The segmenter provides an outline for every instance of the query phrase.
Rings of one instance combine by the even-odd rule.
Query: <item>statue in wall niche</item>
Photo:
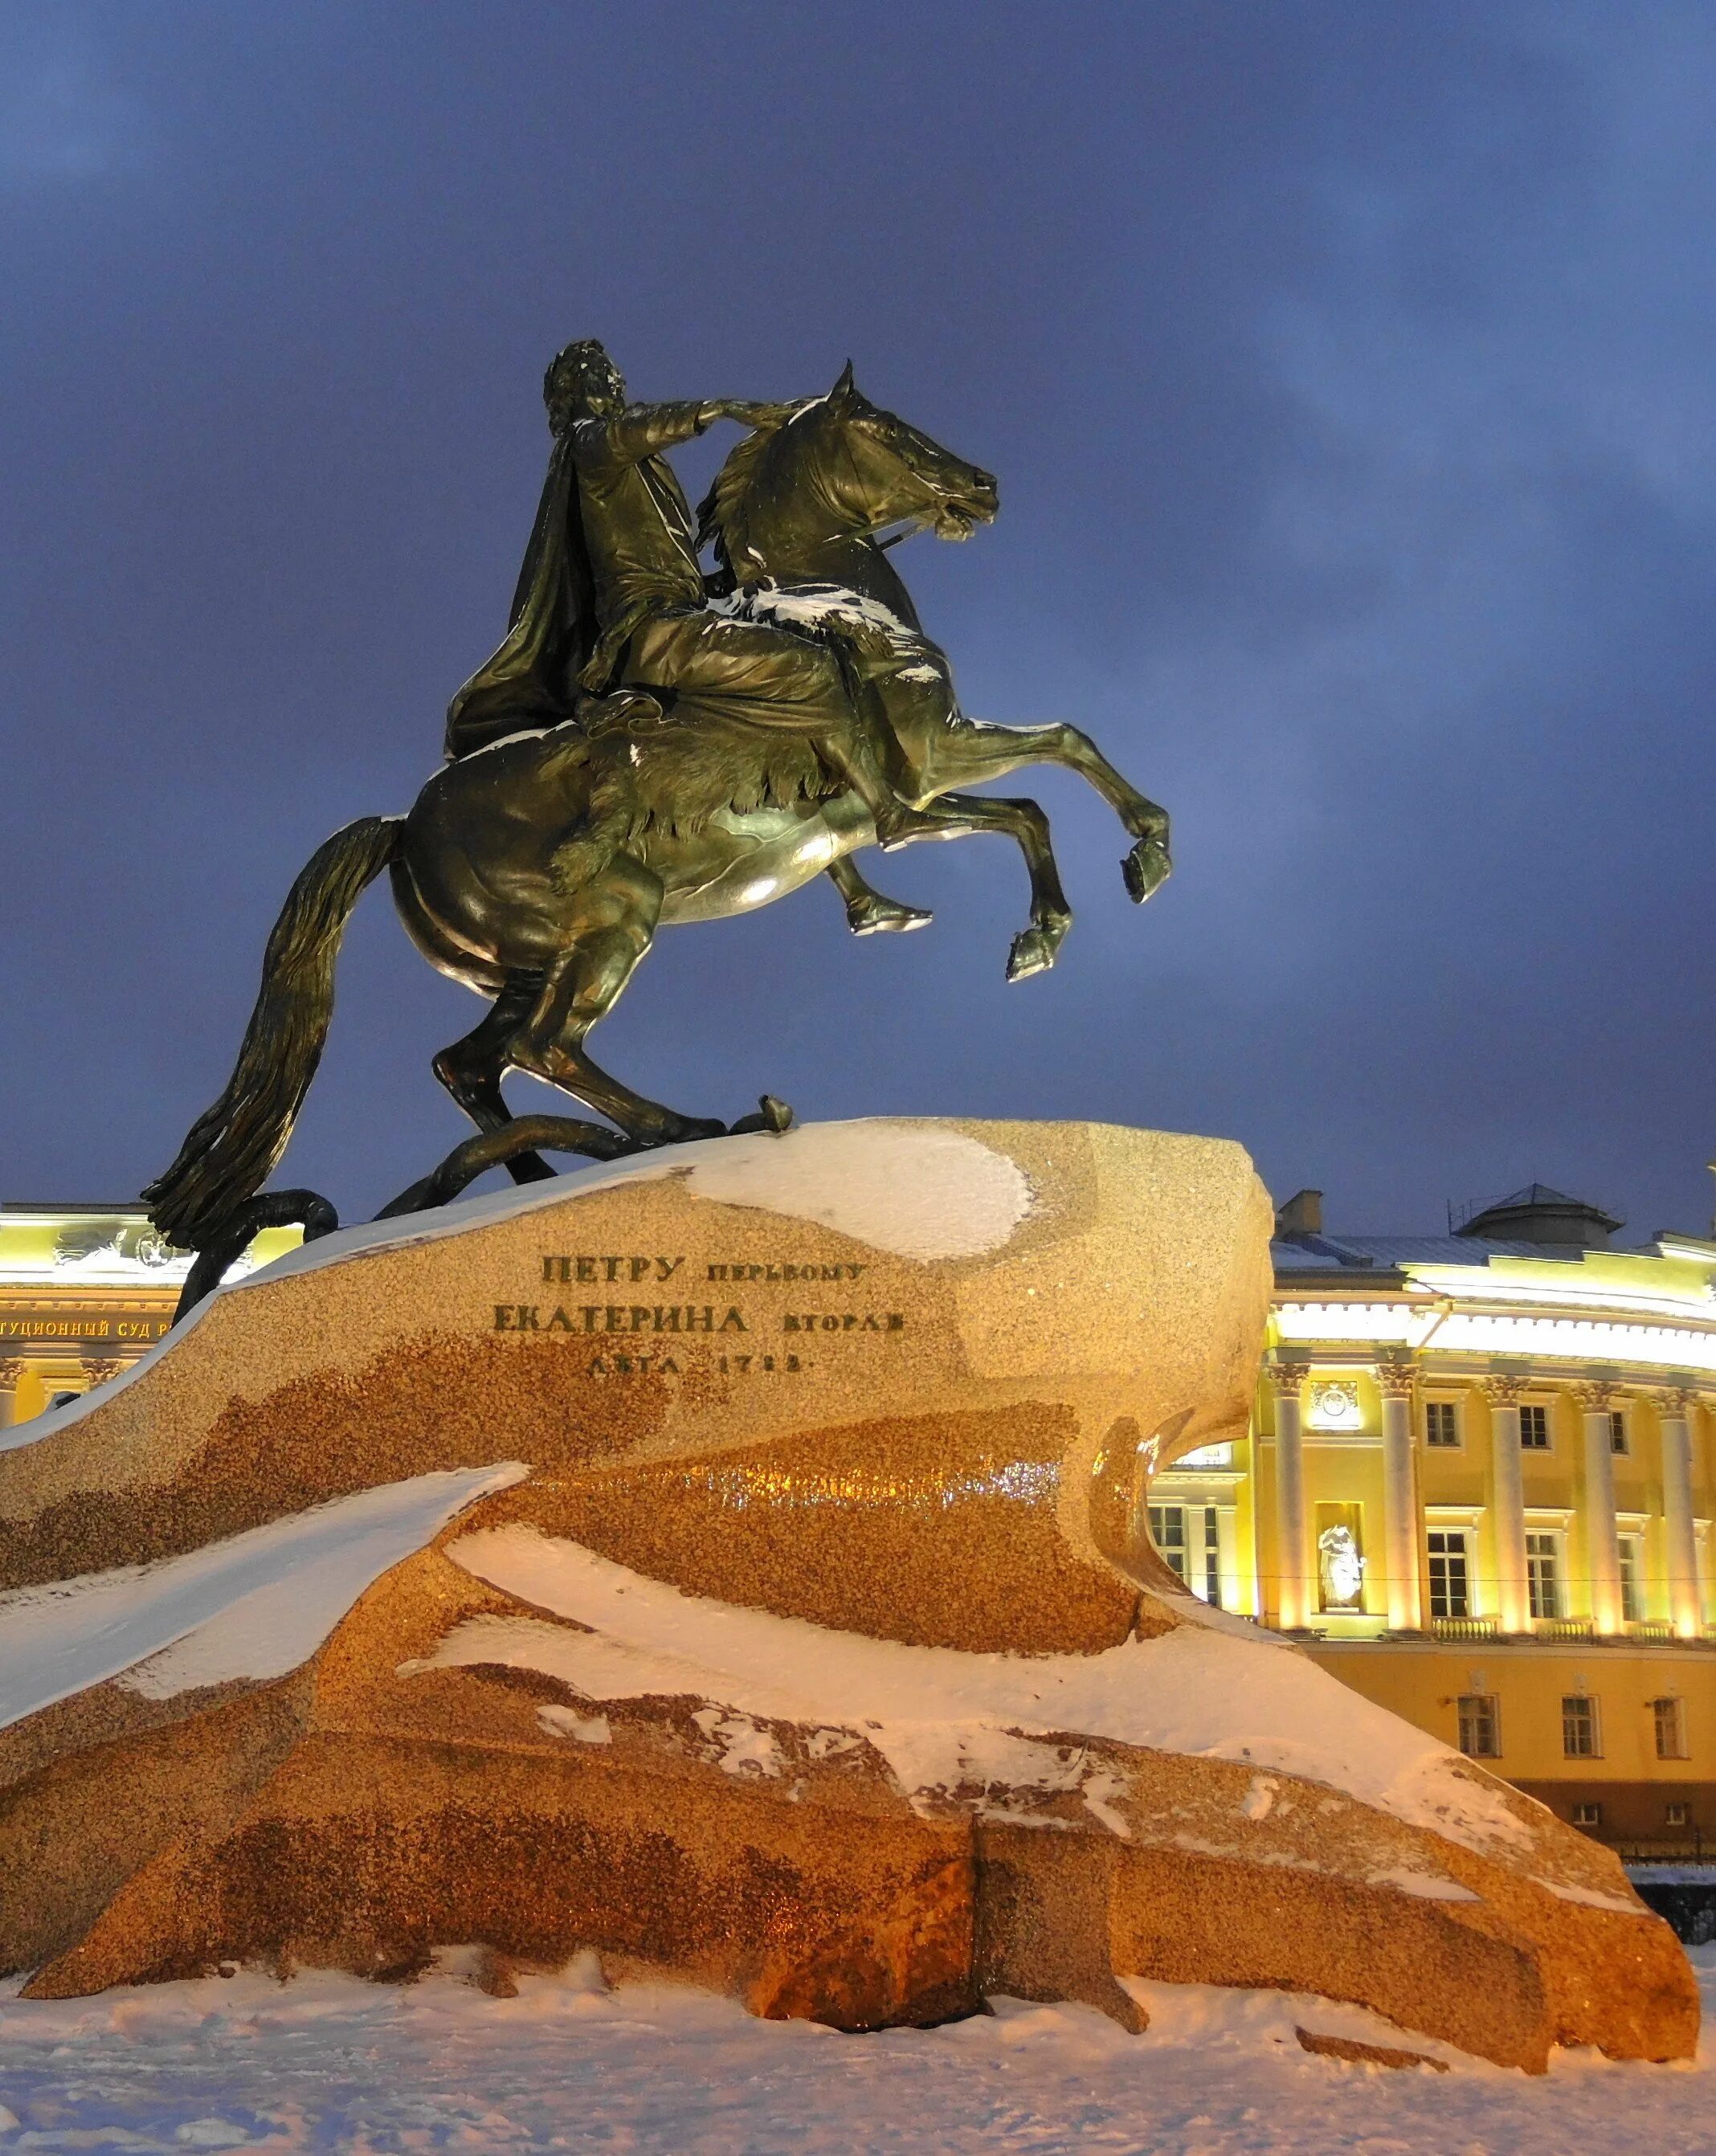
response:
[[[1322,1609],[1325,1611],[1362,1610],[1364,1578],[1366,1564],[1351,1527],[1343,1523],[1329,1527],[1319,1535],[1318,1542]]]
[[[1018,843],[1030,880],[1030,921],[1012,940],[1006,974],[1015,982],[1051,967],[1071,920],[1040,807],[966,790],[1036,762],[1079,772],[1113,808],[1133,843],[1122,862],[1127,891],[1142,903],[1169,875],[1168,819],[1071,724],[1010,728],[966,716],[945,653],[926,635],[890,550],[915,531],[962,540],[997,513],[995,480],[862,396],[849,363],[826,394],[787,402],[636,403],[599,342],[569,344],[547,371],[551,461],[502,644],[451,701],[443,763],[404,816],[363,817],[328,839],[297,878],[268,942],[260,990],[229,1085],[144,1195],[158,1234],[197,1255],[180,1311],[205,1294],[261,1229],[298,1221],[310,1238],[338,1224],[329,1202],[306,1190],[265,1191],[315,1072],[331,1014],[334,964],[347,919],[363,889],[386,869],[406,932],[431,964],[489,1002],[482,1021],[434,1058],[433,1070],[478,1132],[385,1209],[383,1217],[445,1202],[492,1165],[522,1183],[552,1175],[545,1151],[601,1158],[734,1131],[786,1128],[791,1111],[771,1096],[736,1124],[682,1113],[638,1093],[594,1063],[586,1045],[662,927],[717,920],[772,903],[826,873],[856,935],[918,929],[930,916],[873,890],[853,860],[861,850],[994,832]],[[725,420],[745,428],[694,521],[665,452]],[[608,1120],[512,1115],[500,1089],[509,1070],[547,1080]]]

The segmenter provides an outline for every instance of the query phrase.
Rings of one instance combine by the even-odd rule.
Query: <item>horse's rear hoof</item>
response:
[[[1122,862],[1123,874],[1127,891],[1135,903],[1143,904],[1170,875],[1172,865],[1166,843],[1159,835],[1141,838]]]

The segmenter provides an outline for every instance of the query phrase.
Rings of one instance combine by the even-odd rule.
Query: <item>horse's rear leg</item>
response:
[[[489,1013],[472,1031],[439,1052],[432,1060],[435,1076],[481,1132],[496,1132],[513,1119],[500,1087],[507,1063],[508,1044],[528,1015],[541,988],[539,981],[516,976],[503,988]],[[537,1152],[518,1154],[506,1163],[507,1173],[517,1183],[554,1178],[555,1170]]]
[[[585,1036],[613,1008],[654,937],[664,894],[659,880],[639,865],[623,856],[612,861],[601,876],[578,890],[568,910],[568,943],[547,973],[530,1011],[507,1045],[508,1061],[559,1086],[609,1117],[629,1137],[648,1145],[681,1142],[725,1134],[727,1125],[718,1121],[687,1117],[639,1095],[600,1069],[583,1050]]]

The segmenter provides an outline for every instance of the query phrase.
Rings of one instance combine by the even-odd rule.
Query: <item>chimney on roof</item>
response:
[[[1277,1213],[1275,1230],[1277,1237],[1288,1240],[1323,1234],[1322,1204],[1323,1194],[1319,1190],[1308,1188],[1300,1190],[1285,1202]]]

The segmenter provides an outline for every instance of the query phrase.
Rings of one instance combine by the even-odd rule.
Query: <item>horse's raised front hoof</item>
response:
[[[1166,841],[1157,834],[1141,838],[1122,861],[1123,874],[1127,891],[1135,903],[1142,904],[1167,880],[1173,868]]]
[[[873,892],[847,908],[847,920],[851,934],[861,937],[881,932],[908,933],[929,925],[933,918],[932,912],[910,906]]]
[[[1022,980],[1053,967],[1065,927],[1051,927],[1038,925],[1020,932],[1014,940],[1007,967],[1007,978],[1010,983]]]
[[[739,1119],[731,1126],[730,1134],[737,1135],[765,1132],[781,1134],[792,1128],[794,1119],[793,1108],[776,1096],[765,1094],[760,1099],[758,1111]]]

